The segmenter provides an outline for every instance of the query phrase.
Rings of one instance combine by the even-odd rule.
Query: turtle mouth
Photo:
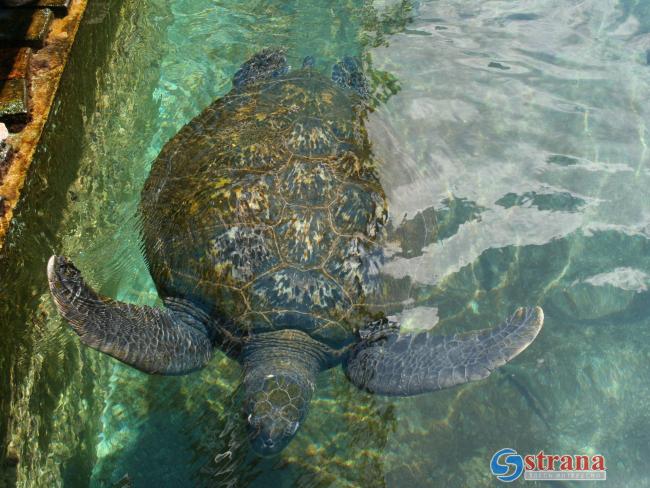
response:
[[[263,436],[259,436],[254,439],[251,439],[251,446],[256,454],[262,457],[272,457],[276,456],[285,448],[289,441],[282,442],[274,441],[273,439],[264,437]]]
[[[263,420],[258,417],[254,417],[250,414],[247,420],[248,436],[252,449],[257,454],[263,457],[269,457],[277,455],[288,445],[295,435],[300,425],[300,421],[287,421],[281,418],[271,419],[267,417]]]

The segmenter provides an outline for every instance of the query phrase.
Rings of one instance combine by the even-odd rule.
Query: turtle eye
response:
[[[299,427],[300,423],[297,421],[293,422],[292,421],[286,429],[286,434],[290,436],[292,436],[295,434]]]

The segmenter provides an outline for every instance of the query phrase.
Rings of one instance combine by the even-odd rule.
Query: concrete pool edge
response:
[[[80,24],[87,6],[87,0],[72,0],[66,16],[54,19],[43,47],[33,53],[30,69],[31,91],[31,119],[22,131],[9,135],[6,141],[11,145],[14,151],[6,175],[0,184],[0,235],[0,250],[2,248],[24,185],[29,173],[30,166],[47,121]]]

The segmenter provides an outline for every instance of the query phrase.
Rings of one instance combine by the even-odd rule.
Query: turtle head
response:
[[[277,454],[283,450],[295,435],[307,415],[308,407],[314,388],[313,375],[301,368],[292,369],[285,367],[275,368],[271,365],[264,367],[260,365],[248,374],[244,380],[245,395],[244,404],[244,411],[247,421],[248,436],[254,451],[258,454],[264,456],[271,456]]]
[[[316,375],[328,366],[328,354],[319,343],[303,331],[288,329],[257,334],[251,337],[242,350],[242,360],[244,368],[243,387],[244,414],[247,422],[248,437],[254,451],[261,456],[271,456],[280,453],[296,434],[307,415],[309,404],[315,388]]]

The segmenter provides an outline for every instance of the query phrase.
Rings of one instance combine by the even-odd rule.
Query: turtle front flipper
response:
[[[535,338],[542,328],[544,316],[541,308],[520,308],[499,327],[450,336],[438,336],[432,333],[408,334],[402,335],[389,328],[386,334],[371,332],[352,350],[344,366],[348,377],[353,384],[370,392],[388,395],[406,396],[433,391],[476,380],[484,379],[495,369],[505,364],[524,350]]]
[[[241,89],[258,81],[269,78],[275,78],[287,73],[289,69],[284,50],[275,48],[268,48],[256,54],[242,65],[233,78],[233,84],[235,88]]]
[[[99,295],[86,284],[77,268],[64,257],[52,256],[48,263],[47,271],[50,290],[60,313],[68,321],[83,343],[142,371],[152,374],[184,374],[201,368],[211,359],[212,345],[206,316],[190,305],[177,303],[177,307],[161,309],[124,303]]]

